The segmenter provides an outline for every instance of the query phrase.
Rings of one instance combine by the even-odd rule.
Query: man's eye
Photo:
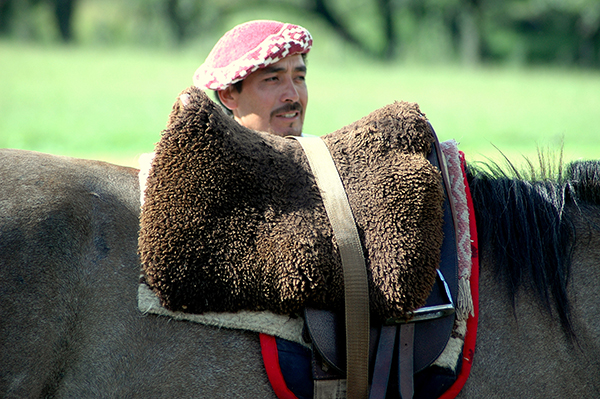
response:
[[[274,77],[269,77],[264,80],[268,82],[270,81],[274,81],[278,80],[278,77],[276,76],[272,76]]]

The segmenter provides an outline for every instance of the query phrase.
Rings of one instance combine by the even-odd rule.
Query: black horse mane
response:
[[[563,166],[561,161],[553,164],[540,153],[540,166],[535,167],[530,161],[527,171],[519,171],[507,160],[507,171],[496,163],[481,163],[468,165],[467,174],[475,209],[480,245],[489,250],[496,266],[496,273],[506,281],[514,309],[518,288],[530,285],[548,311],[556,311],[568,336],[574,337],[571,320],[567,289],[571,266],[571,258],[576,239],[574,223],[570,212],[565,209],[572,206],[579,210],[586,203],[600,206],[600,161],[579,161]]]

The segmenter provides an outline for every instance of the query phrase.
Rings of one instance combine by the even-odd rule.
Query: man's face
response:
[[[255,130],[272,133],[281,136],[300,136],[302,129],[308,98],[307,88],[305,80],[306,72],[306,66],[301,55],[297,54],[285,58],[276,63],[252,73],[243,81],[241,92],[237,92],[232,86],[218,93],[225,106],[232,110],[234,117],[241,125]]]

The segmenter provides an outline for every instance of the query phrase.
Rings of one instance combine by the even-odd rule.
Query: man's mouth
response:
[[[294,118],[298,116],[299,114],[298,112],[294,112],[292,113],[288,113],[280,115],[278,115],[279,117],[286,118]]]
[[[280,118],[289,119],[293,119],[298,117],[301,115],[302,107],[301,103],[295,102],[297,103],[288,104],[272,112],[271,116]]]

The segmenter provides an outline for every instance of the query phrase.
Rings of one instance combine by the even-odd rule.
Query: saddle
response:
[[[423,371],[439,357],[450,338],[454,325],[454,305],[458,290],[458,269],[455,220],[455,211],[450,190],[448,174],[437,137],[430,125],[435,140],[427,160],[441,171],[444,189],[444,236],[441,252],[441,259],[437,278],[430,295],[423,307],[413,311],[409,319],[393,318],[381,323],[371,324],[369,334],[369,360],[370,398],[400,397],[404,399],[412,398],[415,392],[413,379],[416,374]],[[346,379],[346,339],[345,316],[340,312],[307,308],[304,315],[307,338],[313,345],[313,373],[315,397],[338,397],[331,391],[340,390],[340,380]],[[436,398],[455,381],[455,376],[441,382],[437,388]]]
[[[200,90],[191,87],[184,92],[192,98],[186,108],[176,101],[149,171],[140,221],[139,251],[144,273],[142,278],[167,310],[196,314],[211,312],[268,311],[288,315],[303,311],[307,306],[330,311],[306,310],[306,324],[323,372],[338,372],[337,379],[346,374],[343,323],[349,323],[338,311],[344,308],[346,278],[343,274],[341,242],[327,216],[316,180],[299,145],[294,141],[244,128],[228,117]],[[352,207],[361,242],[364,254],[354,258],[368,261],[370,275],[367,306],[366,342],[345,347],[359,347],[369,357],[368,347],[372,345],[370,367],[385,370],[377,376],[388,376],[396,367],[402,377],[389,380],[411,391],[413,373],[426,368],[443,350],[453,328],[452,304],[457,292],[457,278],[454,227],[442,234],[442,225],[453,226],[452,206],[447,192],[448,184],[443,159],[433,130],[416,104],[398,102],[382,108],[354,123],[316,140],[326,144]],[[397,336],[408,345],[396,346]],[[369,322],[374,325],[369,344]],[[404,354],[392,356],[401,347]],[[389,386],[375,381],[372,386]],[[440,255],[444,261],[438,271]],[[327,316],[314,318],[313,313]]]
[[[191,100],[185,108],[176,101],[168,126],[156,147],[144,193],[145,198],[140,218],[139,251],[145,282],[156,294],[166,309],[188,313],[257,311],[267,310],[282,315],[300,314],[306,306],[332,310],[344,309],[345,287],[340,252],[317,185],[300,144],[292,140],[247,129],[226,115],[198,88],[185,90]],[[415,103],[397,102],[379,109],[350,125],[317,139],[326,144],[344,187],[359,234],[368,268],[370,311],[380,320],[405,316],[408,311],[424,306],[435,280],[443,234],[443,191],[439,171],[426,160],[433,139],[425,116]]]

